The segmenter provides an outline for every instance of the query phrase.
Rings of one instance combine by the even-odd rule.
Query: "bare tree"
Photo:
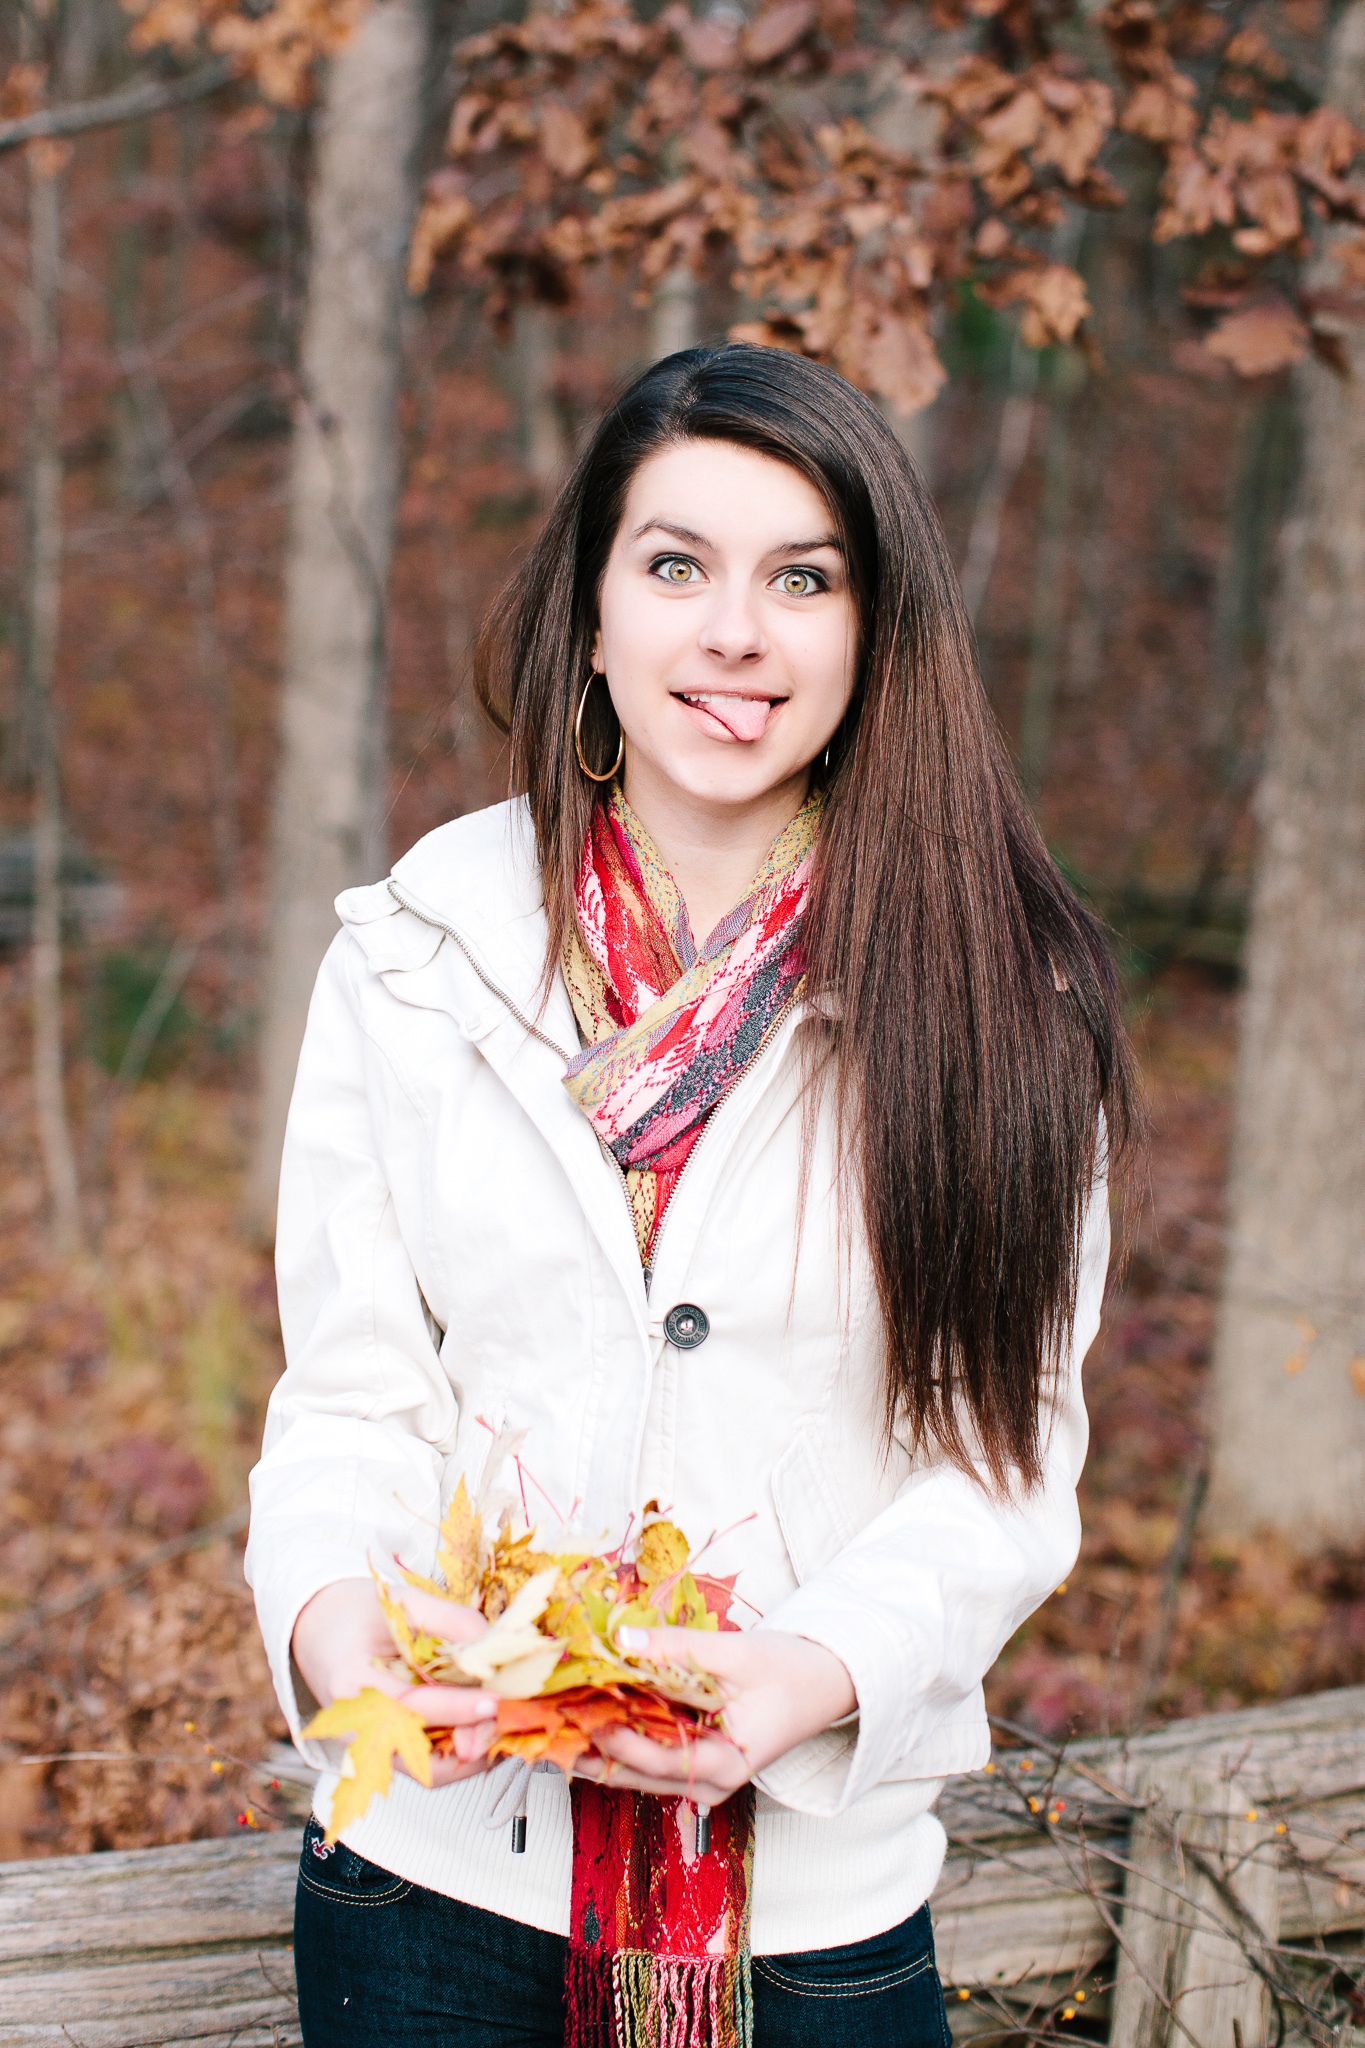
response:
[[[63,840],[59,743],[54,691],[61,608],[63,466],[61,448],[60,289],[62,250],[62,161],[51,144],[31,147],[29,159],[29,334],[31,358],[30,438],[27,465],[27,561],[24,645],[28,729],[32,748],[34,912],[32,966],[34,1088],[41,1146],[52,1214],[54,1250],[63,1257],[80,1247],[81,1229],[77,1169],[67,1110],[63,1050],[61,870]]]
[[[330,60],[323,88],[310,212],[311,257],[301,348],[301,390],[295,418],[286,585],[286,649],[270,881],[269,956],[262,1040],[262,1118],[251,1183],[252,1210],[263,1226],[272,1224],[283,1130],[313,979],[336,926],[332,903],[338,892],[385,869],[386,595],[398,474],[396,407],[400,373],[404,256],[416,194],[416,164],[431,40],[428,0],[377,0],[349,43]]]
[[[673,353],[697,346],[700,338],[698,279],[689,264],[679,263],[670,268],[655,287],[651,307],[649,347],[652,360],[659,360]]]
[[[33,933],[31,964],[35,1108],[51,1213],[53,1249],[60,1258],[79,1250],[82,1237],[78,1176],[67,1106],[63,1034],[61,871],[63,838],[59,729],[54,699],[61,613],[63,550],[63,492],[61,358],[61,297],[65,145],[39,140],[28,151],[29,224],[28,335],[30,355],[30,396],[25,480],[26,550],[22,635],[22,671],[32,791]],[[89,12],[76,9],[65,24],[53,21],[46,6],[25,6],[19,18],[21,52],[28,57],[55,52],[57,84],[86,85]]]
[[[1215,1454],[1210,1508],[1216,1526],[1235,1533],[1271,1524],[1297,1539],[1358,1543],[1365,1534],[1365,333],[1346,322],[1339,339],[1353,373],[1344,379],[1311,358],[1299,371],[1304,443],[1298,499],[1287,530],[1279,618],[1272,645],[1266,766],[1259,799],[1260,849],[1249,940],[1230,1207],[1230,1245],[1215,1362]],[[1357,122],[1365,120],[1365,0],[1353,0],[1336,21],[1329,68],[1331,101]]]
[[[546,503],[552,498],[567,467],[569,448],[557,392],[559,321],[554,309],[536,300],[518,306],[513,320],[512,361],[521,454],[536,500]]]

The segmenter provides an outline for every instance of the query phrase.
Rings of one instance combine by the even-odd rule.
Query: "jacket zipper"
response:
[[[409,903],[391,877],[387,884],[388,892],[400,906],[423,922],[441,931],[453,940],[482,984],[501,1002],[530,1035],[553,1051],[567,1063],[572,1056],[537,1027],[483,969],[459,933],[443,921]],[[635,1232],[635,1216],[626,1175],[606,1141],[599,1137],[600,1148],[616,1174],[628,1212],[633,1236]],[[736,1074],[717,1098],[709,1114],[708,1123],[747,1075],[750,1069]],[[704,1131],[684,1164],[669,1202],[669,1207],[691,1168],[696,1153],[706,1136]],[[792,995],[769,1027],[773,1037],[797,1004],[799,997]],[[645,1292],[648,1300],[653,1274],[653,1262],[641,1261]],[[661,1236],[667,1220],[666,1215],[658,1230]]]

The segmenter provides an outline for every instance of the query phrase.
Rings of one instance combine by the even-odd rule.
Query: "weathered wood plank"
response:
[[[1125,1892],[1111,2034],[1112,2048],[1208,2048],[1236,2041],[1257,2048],[1265,2041],[1270,2008],[1264,1979],[1255,1967],[1278,1938],[1282,1849],[1265,1816],[1256,1808],[1238,1767],[1247,1753],[1243,1747],[1232,1753],[1211,1751],[1194,1764],[1180,1751],[1151,1761],[1143,1789],[1150,1803],[1134,1824]]]
[[[0,1864],[0,1988],[13,1973],[65,1957],[114,1962],[126,1956],[277,1944],[290,1938],[299,1837],[292,1831],[243,1839],[199,1842],[151,1849]]]
[[[1159,1782],[1194,1830],[1214,1830],[1204,1847],[1225,1861],[1265,1930],[1289,1940],[1365,1926],[1365,1688],[1167,1727],[1131,1741],[1073,1744],[1059,1768],[1046,1750],[1001,1757],[999,1769],[953,1782],[938,1805],[952,1844],[933,1903],[940,1965],[946,1984],[974,1987],[968,2003],[949,2002],[955,2036],[988,2039],[991,1987],[1043,2013],[1083,1977],[1113,1968],[1111,1931],[1087,1884],[1084,1863],[1117,1914],[1126,1884],[1129,1933],[1144,1917],[1142,1882],[1127,1876],[1134,1801]],[[292,1831],[138,1851],[0,1865],[0,2048],[190,2048],[190,2044],[297,2044],[289,1949],[298,1836]],[[1228,1960],[1199,1946],[1205,1933],[1228,1940],[1198,1903],[1172,1914],[1168,1892],[1146,1918],[1162,1930],[1155,1944],[1198,2042],[1230,2048],[1232,2031],[1215,1999],[1210,2019],[1189,1996]],[[1065,1825],[1046,1833],[1026,1803],[1032,1795],[1046,1812],[1065,1799]],[[1160,2031],[1120,2034],[1117,1999],[1114,2040],[1158,2048]],[[1246,2048],[1261,2048],[1254,2020],[1243,2029]],[[1177,2030],[1170,2048],[1189,2048]]]
[[[1000,1833],[1027,1833],[1017,1794],[1008,1781],[1027,1760],[1034,1783],[1047,1783],[1070,1804],[1083,1801],[1095,1823],[1118,1808],[1094,1780],[1100,1777],[1126,1799],[1134,1798],[1153,1765],[1187,1755],[1193,1759],[1214,1750],[1237,1759],[1243,1787],[1256,1803],[1324,1801],[1362,1790],[1365,1779],[1365,1687],[1352,1687],[1232,1713],[1173,1723],[1142,1736],[1084,1740],[1068,1745],[1059,1765],[1045,1748],[1002,1752],[995,1773],[978,1772],[950,1782],[936,1808],[951,1838],[988,1840]]]
[[[1075,1975],[1093,1967],[1113,1944],[1111,1933],[1092,1897],[1080,1887],[1076,1872],[1060,1845],[1035,1841],[1000,1853],[966,1851],[950,1855],[933,1897],[936,1955],[944,1984],[970,1986],[1009,1984],[1025,1979]],[[1121,1876],[1102,1864],[1096,1867],[1096,1882],[1111,1892],[1121,1886]]]
[[[1326,1935],[1365,1926],[1365,1795],[1360,1794],[1314,1807],[1311,1812],[1293,1811],[1285,1817],[1293,1860],[1282,1869],[1280,1891],[1280,1937],[1295,1941],[1316,1934]]]
[[[284,1948],[268,1950],[51,1970],[10,1976],[0,1986],[0,2048],[191,2048],[231,2043],[237,2048],[296,2048],[301,2041],[296,2014],[292,1955]]]

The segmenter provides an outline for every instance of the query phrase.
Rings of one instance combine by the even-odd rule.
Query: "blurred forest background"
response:
[[[0,1857],[130,1846],[272,1824],[278,1718],[239,1565],[247,1477],[280,1355],[268,1240],[272,1133],[336,887],[376,876],[423,831],[504,794],[506,758],[469,695],[471,636],[597,411],[654,354],[737,329],[822,352],[876,392],[929,478],[968,591],[987,689],[1061,865],[1114,929],[1153,1119],[1148,1179],[1128,1192],[1132,1250],[1087,1370],[1094,1434],[1077,1571],[1011,1645],[990,1683],[994,1709],[1047,1735],[1103,1731],[1365,1679],[1365,1201],[1361,1186],[1365,803],[1365,393],[1356,377],[1365,23],[1359,4],[1068,8],[859,5],[551,10],[517,43],[520,9],[414,1],[22,1],[0,21],[0,980],[3,1185],[0,1189]],[[827,192],[838,123],[865,212],[838,191],[780,276],[726,194]],[[1250,926],[1262,965],[1238,1107],[1237,1034]],[[629,113],[666,74],[684,97],[644,135]],[[898,205],[928,223],[888,284]],[[1046,142],[1101,78],[1084,144]],[[1243,1383],[1277,1432],[1272,1459],[1238,1416]],[[745,135],[782,115],[795,171]],[[1347,112],[1326,143],[1302,139],[1323,98]],[[1260,1239],[1252,1184],[1290,1235]],[[1255,134],[1260,155],[1226,149],[1229,122]],[[930,157],[958,166],[941,186],[913,167]],[[420,192],[414,285],[402,273]]]

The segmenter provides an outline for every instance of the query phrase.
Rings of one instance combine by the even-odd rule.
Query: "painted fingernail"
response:
[[[649,1631],[636,1627],[622,1626],[617,1629],[617,1644],[627,1654],[641,1654],[649,1649]]]

